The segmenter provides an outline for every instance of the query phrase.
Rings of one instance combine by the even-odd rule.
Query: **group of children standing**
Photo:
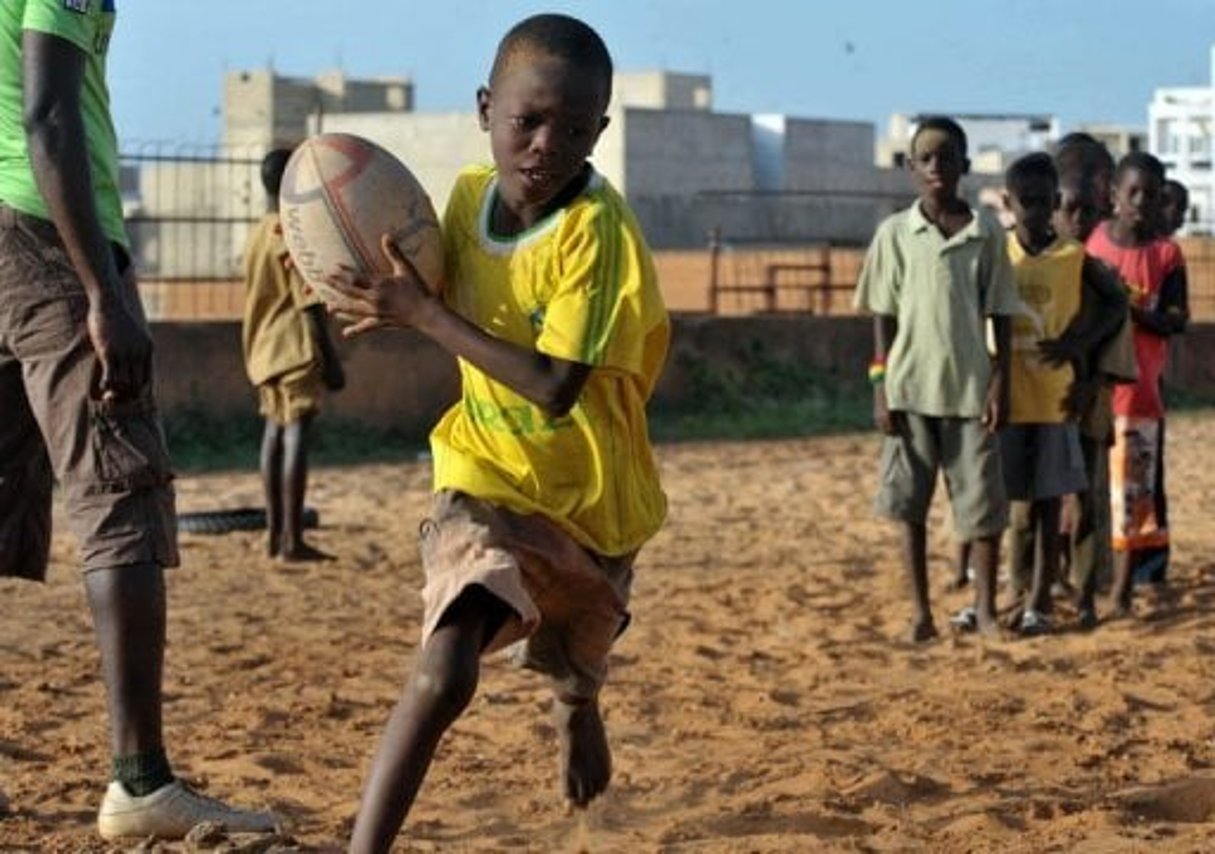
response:
[[[938,471],[944,475],[960,547],[957,584],[975,583],[974,603],[951,617],[950,623],[962,631],[1001,632],[995,604],[1000,541],[1011,521],[1010,585],[1014,599],[1007,625],[1025,636],[1050,631],[1053,595],[1062,587],[1073,594],[1081,628],[1095,627],[1097,578],[1111,568],[1113,612],[1128,613],[1135,580],[1164,582],[1169,534],[1163,482],[1164,413],[1161,385],[1169,337],[1184,330],[1187,319],[1185,266],[1173,234],[1187,206],[1183,186],[1166,181],[1162,164],[1149,154],[1134,151],[1116,164],[1103,145],[1082,133],[1065,137],[1054,156],[1036,152],[1018,160],[1007,170],[1005,202],[1014,226],[1006,232],[991,212],[972,209],[957,193],[968,166],[966,133],[945,116],[923,120],[911,140],[909,161],[920,197],[911,207],[884,220],[871,243],[857,288],[856,305],[874,314],[875,357],[870,367],[876,423],[885,435],[876,510],[903,525],[903,556],[913,595],[912,641],[936,637],[928,592],[926,521]],[[1065,554],[1070,579],[1061,574]]]

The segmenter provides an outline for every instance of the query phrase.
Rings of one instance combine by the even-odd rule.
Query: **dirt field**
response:
[[[632,627],[619,643],[604,703],[617,766],[613,789],[583,818],[565,816],[557,796],[554,736],[542,681],[491,659],[477,699],[443,745],[400,845],[401,850],[682,852],[857,851],[1012,852],[1215,851],[1215,527],[1207,514],[1215,503],[1215,419],[1188,417],[1170,425],[1170,482],[1175,532],[1174,593],[1138,602],[1138,616],[1083,634],[1071,630],[1066,606],[1059,633],[1032,640],[980,641],[968,635],[913,648],[900,641],[909,611],[898,570],[895,530],[869,516],[878,443],[870,436],[758,443],[664,446],[659,450],[672,508],[669,523],[640,559]],[[261,534],[183,535],[184,568],[171,574],[167,723],[172,756],[180,773],[216,794],[280,811],[299,850],[340,851],[356,808],[361,777],[414,649],[420,613],[416,526],[426,506],[430,467],[418,464],[316,470],[310,498],[324,524],[311,540],[340,559],[295,569],[265,561]],[[58,536],[49,586],[0,582],[0,851],[106,851],[91,831],[108,766],[97,658],[69,539]],[[182,511],[258,504],[257,476],[245,472],[179,480]],[[937,624],[969,597],[947,591],[952,545],[939,507],[931,543]]]

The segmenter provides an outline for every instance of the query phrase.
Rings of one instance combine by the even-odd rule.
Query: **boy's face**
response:
[[[1060,203],[1054,214],[1053,221],[1055,232],[1084,243],[1103,217],[1103,211],[1097,200],[1094,188],[1082,184],[1065,182],[1060,188]]]
[[[527,226],[548,213],[551,202],[579,175],[606,125],[606,84],[567,62],[539,53],[523,53],[507,63],[492,82],[493,89],[483,88],[477,93],[480,127],[489,132],[493,158],[498,170],[498,190],[501,202]]]
[[[1010,187],[1006,195],[1006,204],[1013,215],[1018,229],[1023,235],[1042,239],[1052,231],[1052,217],[1059,204],[1060,196],[1056,182],[1045,176],[1030,176],[1021,179],[1018,187]]]
[[[1123,172],[1114,189],[1114,205],[1116,218],[1137,235],[1143,237],[1153,231],[1159,222],[1160,214],[1160,199],[1161,183],[1156,176],[1136,168],[1128,168]]]
[[[958,184],[968,165],[954,137],[945,131],[930,128],[921,132],[914,138],[911,154],[911,169],[921,196],[939,199],[955,198]]]

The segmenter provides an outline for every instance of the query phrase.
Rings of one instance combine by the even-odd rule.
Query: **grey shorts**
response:
[[[1057,497],[1080,492],[1088,486],[1077,424],[1072,423],[1054,424],[1012,424],[1005,427],[999,435],[1002,465],[1007,494],[1011,501],[1028,501]]]
[[[881,516],[915,524],[925,524],[934,494],[938,471],[943,473],[950,502],[956,536],[963,541],[1000,534],[1008,524],[1008,507],[996,437],[985,430],[977,419],[936,417],[904,412],[905,433],[885,438],[880,464],[880,482],[874,510]]]
[[[469,587],[480,586],[509,606],[514,613],[487,644],[486,653],[507,648],[517,664],[549,675],[559,696],[570,699],[593,699],[606,677],[609,649],[629,622],[628,606],[635,554],[609,558],[587,550],[554,523],[539,515],[523,515],[457,491],[441,491],[434,496],[429,517],[421,525],[420,547],[425,572],[423,645],[439,626],[442,616]]]
[[[84,570],[150,563],[173,567],[178,562],[172,476],[162,429],[150,386],[136,398],[116,403],[99,400],[92,394],[99,368],[85,325],[88,304],[86,294],[51,223],[0,206],[0,544],[0,575],[43,580],[48,558],[52,485],[56,477],[62,485],[69,526],[80,544]],[[125,297],[139,318],[143,318],[132,278]]]

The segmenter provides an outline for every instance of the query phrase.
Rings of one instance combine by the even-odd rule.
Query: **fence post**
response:
[[[719,266],[721,246],[720,233],[720,227],[716,226],[709,231],[709,250],[710,260],[709,283],[709,309],[711,314],[717,315],[719,310]]]

